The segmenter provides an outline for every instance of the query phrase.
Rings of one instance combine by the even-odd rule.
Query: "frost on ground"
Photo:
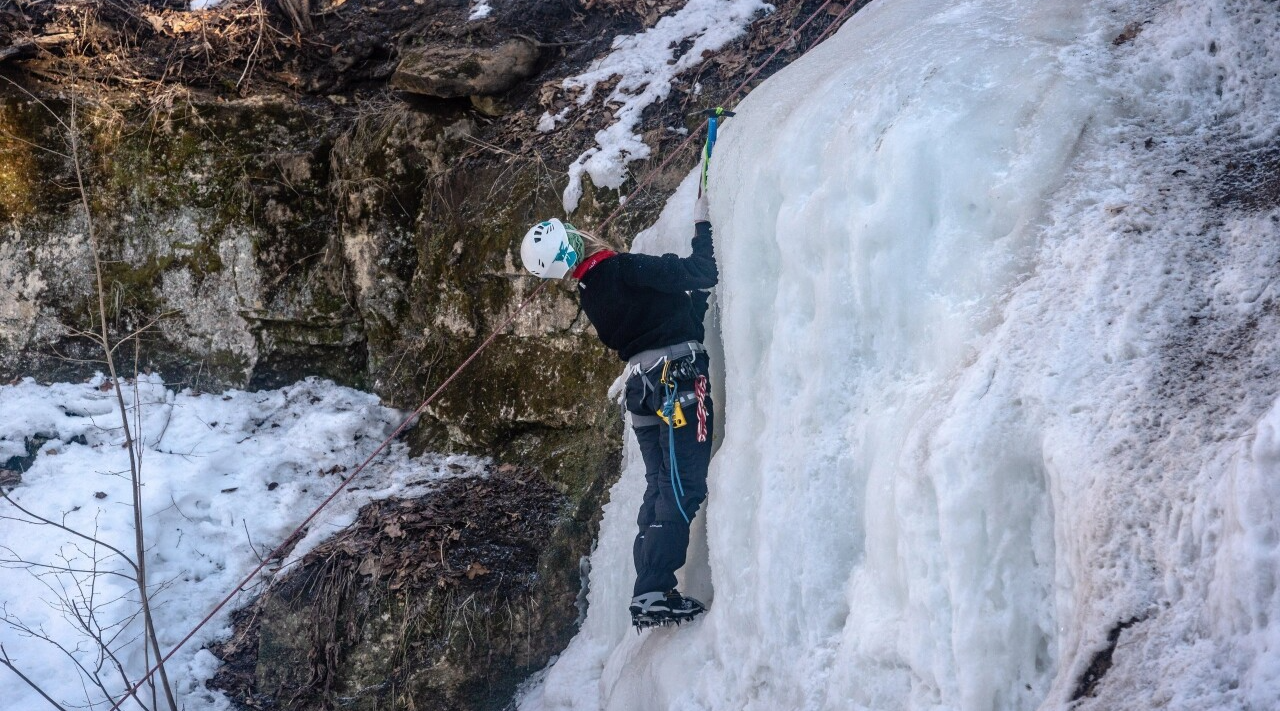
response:
[[[1280,13],[1266,0],[898,1],[871,3],[832,38],[754,90],[724,127],[711,170],[711,199],[722,278],[717,306],[725,432],[711,469],[704,541],[696,541],[681,586],[714,598],[708,617],[693,627],[633,634],[626,623],[634,517],[643,488],[643,467],[632,445],[605,514],[592,569],[589,612],[578,637],[520,702],[523,709],[1259,709],[1280,707],[1280,364],[1280,184],[1274,174],[1280,163]],[[684,238],[688,185],[659,222],[663,241]]]
[[[593,63],[586,72],[563,81],[564,90],[579,92],[575,103],[580,107],[591,101],[599,84],[617,77],[618,82],[604,103],[612,109],[614,122],[595,134],[596,145],[579,156],[569,167],[569,182],[562,197],[565,212],[573,213],[581,199],[583,175],[589,175],[595,186],[619,189],[627,177],[626,164],[650,156],[650,149],[637,133],[645,109],[668,98],[674,78],[704,61],[704,53],[715,52],[741,35],[754,16],[772,7],[759,0],[689,0],[681,9],[661,19],[651,28],[640,34],[615,38],[611,53]],[[537,128],[545,133],[552,130],[569,116],[572,106],[554,115],[545,112]]]
[[[172,391],[154,374],[127,388],[127,406],[142,445],[143,503],[149,545],[147,561],[161,646],[167,651],[276,546],[397,426],[405,414],[380,405],[375,396],[314,379],[274,391],[205,394]],[[0,644],[18,668],[68,708],[100,701],[105,695],[74,668],[99,669],[99,647],[74,625],[67,609],[74,599],[80,612],[94,607],[95,623],[110,638],[128,678],[137,679],[146,667],[134,583],[115,574],[127,567],[106,549],[48,525],[35,525],[11,503],[0,500],[0,607],[7,622],[0,622]],[[9,497],[24,508],[129,553],[134,550],[129,466],[114,393],[98,379],[84,384],[40,385],[30,380],[0,388],[0,463],[31,460]],[[439,477],[483,468],[482,461],[460,457],[410,458],[399,444],[373,462],[314,522],[286,560],[267,569],[287,567],[324,538],[352,522],[360,506],[375,498],[420,494]],[[185,708],[228,709],[225,698],[203,688],[219,664],[202,646],[228,632],[228,614],[270,580],[265,574],[175,655],[167,668]],[[46,702],[11,676],[5,680],[5,708],[36,709]],[[106,690],[117,696],[124,686],[110,659],[100,673]]]
[[[487,18],[491,13],[493,9],[489,0],[478,0],[471,9],[468,19],[470,21],[475,21]]]

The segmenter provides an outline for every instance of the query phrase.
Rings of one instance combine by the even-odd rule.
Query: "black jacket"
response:
[[[691,256],[683,258],[671,253],[660,256],[629,253],[615,255],[597,263],[579,280],[578,290],[582,307],[604,344],[626,361],[639,352],[689,341],[702,341],[704,337],[703,318],[707,308],[708,290],[718,282],[718,273],[714,258],[711,225],[706,221],[696,223]]]

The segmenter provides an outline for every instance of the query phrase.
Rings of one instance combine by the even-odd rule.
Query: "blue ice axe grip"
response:
[[[699,188],[699,197],[704,192],[707,184],[707,174],[709,163],[717,137],[718,129],[718,118],[734,116],[734,112],[728,111],[719,106],[702,112],[708,119],[707,137],[703,151],[703,160],[701,180]]]

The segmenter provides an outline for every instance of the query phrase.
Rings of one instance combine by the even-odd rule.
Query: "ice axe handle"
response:
[[[698,196],[702,196],[705,190],[707,179],[707,170],[717,137],[718,131],[718,119],[722,117],[735,116],[733,112],[718,107],[711,109],[707,109],[701,112],[707,119],[707,139],[704,146],[703,155],[702,178],[699,184]]]
[[[708,129],[707,148],[706,153],[709,158],[717,138],[718,128],[718,119],[722,117],[730,117],[736,114],[719,107],[716,108],[703,110],[701,113],[707,117],[708,125]]]

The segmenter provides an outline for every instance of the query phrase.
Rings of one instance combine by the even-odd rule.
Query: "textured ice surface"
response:
[[[712,169],[712,211],[722,275],[718,304],[724,438],[713,462],[704,530],[682,579],[688,591],[714,598],[710,614],[694,627],[634,634],[627,628],[631,537],[643,481],[634,449],[608,504],[592,569],[590,611],[578,637],[522,702],[523,709],[1058,709],[1086,690],[1081,709],[1274,709],[1280,696],[1280,569],[1280,362],[1277,266],[1280,262],[1280,193],[1269,183],[1280,107],[1280,12],[1263,0],[1116,2],[877,0],[828,41],[753,91],[723,129]],[[643,244],[658,251],[687,238],[692,183],[687,182]],[[1080,679],[1114,636],[1112,665],[1092,689]]]

